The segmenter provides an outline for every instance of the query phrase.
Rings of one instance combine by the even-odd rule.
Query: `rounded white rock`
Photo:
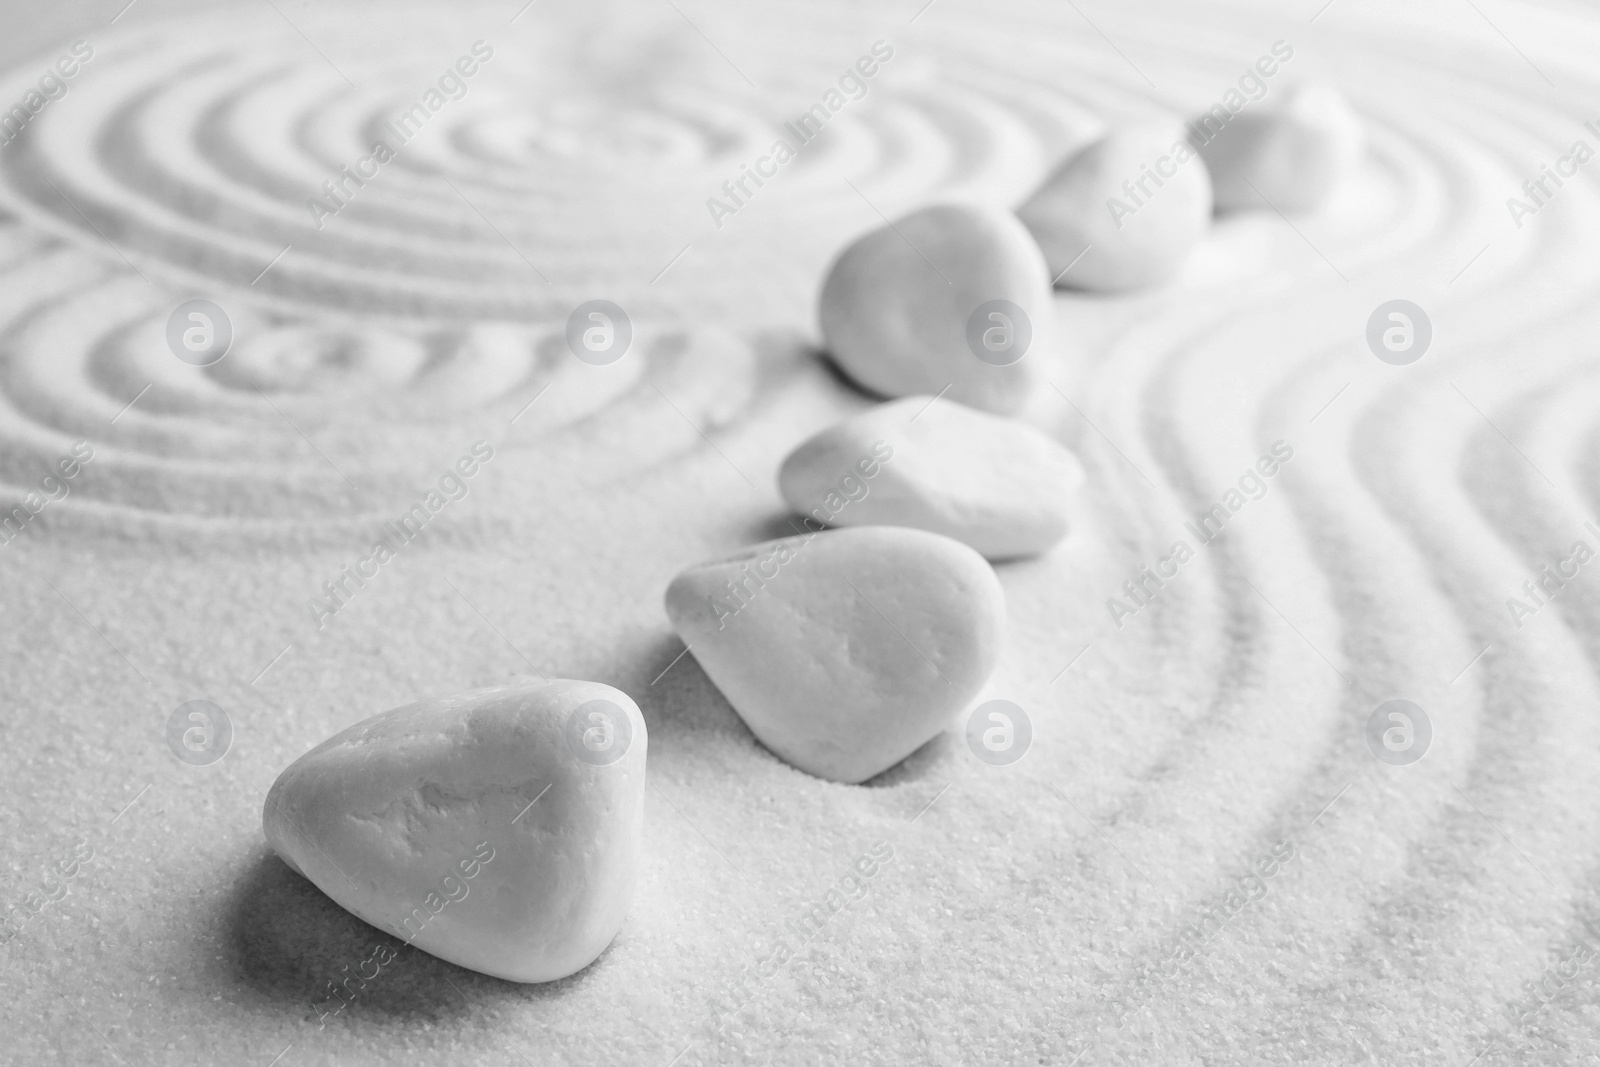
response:
[[[591,963],[618,934],[633,896],[642,834],[647,740],[646,725],[634,701],[616,688],[589,681],[559,680],[527,686],[483,689],[399,707],[359,722],[307,752],[279,774],[262,812],[265,837],[285,862],[357,917],[442,959],[514,982],[544,982],[568,976]]]
[[[975,551],[951,539],[923,531],[896,527],[864,527],[816,533],[755,545],[728,558],[695,566],[676,576],[665,594],[666,611],[677,634],[754,734],[773,753],[803,771],[830,780],[857,784],[893,766],[946,728],[982,689],[999,660],[1005,633],[1005,597],[993,570]]]
[[[850,417],[814,435],[794,449],[783,462],[777,479],[785,501],[799,513],[832,526],[890,525],[919,528],[961,541],[991,560],[1041,553],[1067,534],[1074,494],[1084,479],[1082,467],[1072,453],[1031,425],[920,395],[882,404]]]
[[[1364,131],[1360,118],[1338,90],[1327,85],[1307,84],[1290,89],[1280,104],[1234,114],[1219,130],[1215,119],[1203,114],[1191,124],[1191,135],[1211,173],[1216,205],[1220,211],[1275,210],[1298,215],[1319,209],[1358,164],[1364,147]]]
[[[1037,380],[1039,360],[1053,350],[1055,330],[1049,278],[1043,256],[1024,226],[1009,212],[968,205],[948,204],[924,208],[867,234],[850,244],[831,265],[820,295],[819,318],[825,346],[844,373],[867,390],[889,397],[946,391],[947,397],[989,412],[1010,413],[1022,408]]]
[[[1174,277],[1209,229],[1213,212],[1212,185],[1207,170],[1177,124],[1148,124],[1114,130],[1068,157],[1016,212],[1041,246],[1051,275],[1061,285],[1093,291],[1122,292],[1158,285]]]

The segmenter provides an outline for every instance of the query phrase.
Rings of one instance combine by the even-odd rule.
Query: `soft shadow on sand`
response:
[[[653,754],[658,740],[665,751],[679,745],[697,745],[697,734],[712,732],[755,745],[759,744],[724,696],[704,672],[701,666],[676,635],[664,635],[652,641],[641,657],[650,667],[654,681],[638,690],[636,699],[649,727]]]
[[[938,734],[900,762],[861,784],[865,788],[893,788],[930,779],[938,774],[949,777],[950,770],[949,766],[961,754],[954,746],[958,739],[955,729],[951,727]],[[942,766],[944,771],[937,770]]]
[[[890,396],[878,393],[865,387],[853,379],[838,362],[831,352],[820,346],[806,345],[805,356],[821,368],[840,391],[877,403],[892,399]]]
[[[782,512],[764,520],[752,530],[752,540],[756,542],[770,541],[790,537],[802,536],[816,532],[816,523],[814,519],[809,527],[803,521],[803,517],[796,513]]]
[[[435,1024],[465,1018],[477,1010],[492,1014],[497,1007],[564,997],[605,966],[610,949],[585,970],[556,982],[528,985],[505,981],[452,965],[377,929],[351,915],[262,845],[250,858],[219,914],[222,955],[214,964],[229,987],[249,989],[274,1010],[300,1016],[310,1023],[334,1028],[360,1018]],[[381,966],[376,948],[386,944],[394,956]],[[328,983],[345,983],[343,999],[337,998]]]

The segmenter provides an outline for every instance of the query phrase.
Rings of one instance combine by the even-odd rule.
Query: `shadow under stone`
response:
[[[609,950],[579,973],[551,983],[521,984],[499,979],[448,963],[375,928],[350,914],[263,845],[240,876],[221,913],[223,957],[216,962],[231,986],[249,988],[270,1005],[325,1027],[361,1017],[437,1025],[513,1003],[521,1004],[563,997],[604,966]]]

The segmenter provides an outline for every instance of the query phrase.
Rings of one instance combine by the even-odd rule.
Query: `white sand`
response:
[[[1598,119],[1596,18],[1572,7],[1435,5],[1299,4],[1166,4],[1160,13],[939,2],[867,16],[842,3],[796,14],[731,5],[580,4],[495,5],[445,16],[363,9],[231,6],[171,21],[151,2],[83,17],[96,57],[0,161],[0,478],[9,502],[83,437],[97,458],[0,556],[5,714],[0,720],[0,907],[16,908],[83,839],[95,857],[0,953],[0,1058],[20,1063],[633,1063],[821,1062],[1356,1063],[1581,1062],[1600,1054],[1592,962],[1525,1028],[1526,984],[1572,953],[1595,902],[1597,577],[1590,569],[1518,631],[1504,603],[1595,516],[1600,199],[1587,170],[1519,231],[1503,202]],[[773,473],[789,447],[862,403],[807,350],[822,265],[845,239],[938,195],[979,195],[1011,203],[1101,121],[1207,106],[1280,37],[1297,49],[1284,74],[1337,80],[1371,126],[1370,162],[1325,215],[1287,225],[1269,212],[1222,225],[1174,290],[1126,299],[1058,298],[1067,352],[1034,418],[1082,454],[1092,486],[1084,525],[1047,559],[1004,567],[1013,643],[992,691],[1029,709],[1035,748],[1011,768],[978,763],[953,731],[868,787],[831,785],[784,766],[759,747],[693,663],[671,638],[659,596],[682,565],[785,531]],[[258,820],[264,789],[290,759],[357,719],[419,697],[533,677],[538,672],[611,682],[639,700],[651,737],[645,873],[630,922],[595,966],[551,987],[514,987],[406,949],[322,1030],[312,1007],[381,940],[269,855]],[[315,229],[304,201],[481,36],[496,55],[348,207]],[[1279,438],[1295,459],[1149,606],[1117,630],[1103,604]],[[497,450],[471,486],[319,632],[305,603],[481,437]],[[816,142],[716,230],[704,203],[881,38],[896,54]],[[1176,934],[1285,837],[1298,852],[1191,965],[1141,989]],[[777,974],[737,992],[737,982],[880,840],[894,849],[866,892]],[[612,367],[579,365],[559,347],[566,309],[600,295],[630,310],[638,348]],[[193,294],[229,308],[240,342],[209,372],[173,360],[161,338],[167,313]],[[236,728],[232,752],[209,768],[181,765],[164,745],[167,714],[199,696],[224,706]],[[1437,339],[1422,363],[1390,368],[1364,349],[1367,314],[1397,296],[1427,308]],[[1429,710],[1434,747],[1411,768],[1378,764],[1362,740],[1369,712],[1399,695]],[[7,108],[63,49],[43,42],[0,85]]]

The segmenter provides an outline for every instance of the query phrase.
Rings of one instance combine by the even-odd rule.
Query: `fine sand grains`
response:
[[[660,592],[685,563],[788,535],[774,474],[791,448],[866,405],[811,353],[817,281],[839,247],[888,219],[962,192],[1016,204],[1103,124],[1204,107],[1280,32],[1282,5],[1165,4],[1117,11],[1109,50],[1070,7],[938,5],[879,34],[844,7],[687,12],[751,80],[814,101],[873,39],[893,39],[896,59],[752,207],[712,229],[704,199],[770,143],[773,114],[666,4],[530,9],[502,38],[463,108],[448,110],[316,237],[303,203],[395,100],[413,100],[449,56],[509,17],[434,8],[320,9],[301,26],[314,41],[372,40],[376,59],[330,49],[358,94],[275,13],[234,7],[145,23],[141,3],[94,39],[95,60],[0,156],[0,453],[11,500],[84,437],[95,461],[5,549],[1,905],[33,916],[4,947],[0,1029],[16,1062],[127,1061],[355,1064],[472,1059],[596,1064],[1096,1062],[1585,1062],[1600,1055],[1582,969],[1525,1025],[1530,983],[1575,959],[1594,911],[1600,597],[1582,574],[1519,629],[1505,602],[1578,538],[1600,503],[1594,453],[1600,196],[1572,181],[1519,231],[1505,214],[1528,169],[1584,130],[1518,54],[1459,5],[1339,2],[1297,38],[1294,73],[1362,72],[1341,87],[1373,133],[1366,163],[1294,232],[1269,209],[1223,219],[1167,289],[1115,299],[1056,293],[1076,357],[1033,421],[1080,455],[1090,477],[1082,542],[1000,570],[1010,632],[991,684],[1028,709],[1034,747],[1013,767],[983,765],[954,737],[925,746],[871,787],[832,784],[765,752],[662,619]],[[519,987],[401,947],[347,1008],[318,1028],[328,983],[375,971],[380,935],[282,864],[259,838],[261,802],[279,768],[374,710],[541,673],[607,679],[637,699],[650,739],[638,892],[614,946],[574,979]],[[304,601],[480,437],[497,458],[364,595],[316,631]],[[1294,461],[1120,631],[1103,606],[1280,437]],[[1587,13],[1532,7],[1508,36],[1572,99],[1600,98]],[[161,342],[166,316],[202,284],[236,316],[240,348],[206,371],[178,364]],[[639,355],[602,368],[554,358],[569,308],[600,295],[628,308]],[[1427,308],[1438,342],[1421,362],[1391,367],[1363,348],[1367,316],[1396,297]],[[1364,741],[1373,707],[1401,695],[1428,709],[1434,743],[1414,766],[1380,764]],[[180,763],[163,740],[172,709],[202,696],[227,709],[234,747],[210,767]],[[1284,840],[1295,850],[1248,906],[1227,900]],[[1229,916],[1225,930],[1176,967],[1173,946],[1208,913]],[[57,49],[41,39],[0,98],[17,100]],[[558,83],[574,105],[528,118],[516,101],[546,100]],[[92,850],[70,882],[48,877]]]

